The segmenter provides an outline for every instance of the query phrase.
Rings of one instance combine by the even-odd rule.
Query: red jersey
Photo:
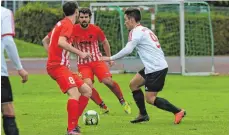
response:
[[[75,24],[73,30],[73,34],[74,42],[76,46],[75,47],[81,51],[84,52],[88,52],[92,54],[92,58],[88,59],[80,59],[82,58],[78,57],[78,64],[83,64],[95,61],[99,61],[99,59],[102,55],[102,54],[99,49],[99,46],[98,41],[103,42],[106,38],[103,32],[98,26],[91,24],[85,29],[80,26],[80,24]]]
[[[69,65],[69,59],[68,61],[69,56],[69,52],[58,46],[58,41],[60,36],[63,36],[67,38],[67,39],[69,43],[72,35],[73,23],[68,18],[64,18],[64,19],[58,22],[53,29],[48,35],[50,38],[50,40],[48,54],[47,68],[50,68],[58,66],[63,65],[68,67]]]

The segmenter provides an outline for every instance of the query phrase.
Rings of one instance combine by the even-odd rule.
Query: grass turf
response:
[[[123,109],[116,98],[110,90],[96,80],[95,87],[99,92],[110,110],[110,115],[100,115],[100,121],[98,126],[85,126],[82,122],[82,118],[80,118],[80,124],[82,132],[82,135],[140,135],[138,134],[147,135],[217,135],[215,134],[225,135],[229,135],[229,113],[229,109],[228,105],[229,101],[229,78],[225,76],[213,77],[186,77],[173,75],[169,75],[166,80],[166,84],[163,91],[158,95],[167,99],[171,102],[180,107],[182,107],[187,110],[187,115],[180,125],[173,125],[174,116],[170,113],[157,109],[151,105],[147,105],[147,109],[150,117],[151,118],[149,122],[140,124],[130,124],[130,121],[139,113],[133,100],[132,95],[128,87],[129,80],[134,76],[131,74],[126,74],[124,75],[114,75],[113,77],[120,85],[124,93],[125,99],[131,103],[132,109],[132,114],[128,115],[124,113]],[[21,135],[64,135],[66,130],[67,115],[66,108],[67,96],[62,94],[55,82],[46,75],[30,75],[28,84],[20,84],[20,78],[12,75],[11,82],[13,89],[16,113],[16,118],[20,131]],[[86,110],[92,109],[98,112],[100,108],[90,101]]]
[[[43,58],[47,57],[47,53],[44,48],[43,46],[31,43],[16,39],[14,39],[15,41],[15,45],[16,43],[19,54],[20,58]],[[7,54],[6,57],[8,57]],[[6,52],[5,53],[6,55]]]

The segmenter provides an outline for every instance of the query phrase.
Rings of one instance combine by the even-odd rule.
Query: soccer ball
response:
[[[88,110],[83,116],[83,121],[85,125],[97,125],[99,121],[100,117],[99,119],[99,115],[96,111],[92,110]]]

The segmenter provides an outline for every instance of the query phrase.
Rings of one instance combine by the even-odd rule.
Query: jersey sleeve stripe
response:
[[[128,41],[131,41],[132,40],[132,36],[133,30],[132,30],[129,32]]]
[[[60,65],[64,65],[65,61],[65,54],[66,50],[63,49],[62,53],[62,57]]]
[[[6,36],[15,36],[15,33],[8,33],[1,35],[2,38]]]
[[[11,22],[12,28],[12,32],[14,35],[12,36],[15,36],[15,30],[14,17],[13,13],[11,11],[11,17],[12,15]]]

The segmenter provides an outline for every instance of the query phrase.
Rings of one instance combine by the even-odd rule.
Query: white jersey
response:
[[[4,50],[6,50],[7,54],[13,63],[16,69],[18,70],[22,69],[22,66],[19,58],[17,49],[13,39],[14,34],[15,36],[14,25],[14,21],[12,11],[3,7],[1,7],[1,76],[8,76],[7,66],[6,63],[4,55]]]
[[[161,48],[160,44],[156,35],[149,29],[140,25],[137,25],[135,28],[130,31],[129,36],[129,42],[131,41],[136,42],[136,48],[142,62],[145,68],[145,74],[147,74],[158,71],[164,69],[168,67],[168,65],[165,59],[164,54]]]
[[[1,7],[1,37],[3,37],[7,35],[11,35],[13,36],[15,35],[14,20],[13,14],[11,10],[7,9],[8,8]]]

